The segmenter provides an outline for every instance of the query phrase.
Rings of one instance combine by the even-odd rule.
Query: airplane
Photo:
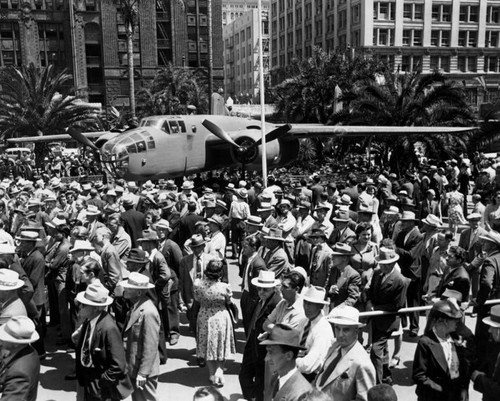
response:
[[[72,138],[84,145],[99,151],[101,161],[108,172],[115,178],[122,178],[128,181],[142,181],[176,177],[195,173],[229,167],[238,167],[242,165],[251,170],[260,170],[262,153],[261,128],[260,121],[245,118],[220,115],[163,115],[143,118],[138,127],[121,133],[83,133],[76,129],[70,128],[67,134],[8,139],[7,142],[35,142],[57,138],[61,140]],[[460,134],[476,129],[464,127],[392,127],[370,126],[328,126],[320,124],[281,124],[265,123],[267,164],[269,169],[280,167],[297,159],[300,145],[299,139],[310,137],[330,137],[349,138],[388,135],[396,136],[430,134]],[[94,143],[89,137],[97,138]]]

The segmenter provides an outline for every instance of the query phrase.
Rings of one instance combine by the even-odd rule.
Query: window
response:
[[[450,45],[450,41],[451,31],[436,30],[432,30],[431,35],[431,46],[442,47],[449,47]]]
[[[430,59],[430,69],[433,70],[441,70],[445,72],[450,72],[450,57],[448,56],[431,56]]]
[[[473,56],[468,57],[464,56],[459,56],[457,62],[457,67],[459,71],[464,72],[477,72],[477,58]]]
[[[496,30],[495,31],[487,30],[486,33],[486,41],[485,46],[488,47],[495,47],[493,48],[499,47],[499,38],[500,32]]]
[[[500,22],[500,6],[488,6],[487,9],[487,15],[486,22],[489,23],[499,24]]]
[[[486,56],[485,58],[484,67],[484,71],[487,72],[492,72],[496,73],[500,72],[500,58],[496,56]]]
[[[459,31],[458,46],[463,47],[477,47],[477,31]]]
[[[423,20],[423,4],[404,4],[403,16],[405,20],[410,20],[419,21]]]
[[[394,30],[392,29],[385,29],[377,28],[375,29],[374,30],[374,44],[380,46],[393,46],[394,44]]]
[[[432,8],[432,20],[435,22],[450,22],[451,20],[451,5],[433,5]]]
[[[53,64],[60,67],[64,66],[65,62],[64,36],[62,24],[55,24],[38,22],[38,26],[41,66],[44,67]]]
[[[19,66],[21,65],[21,57],[19,35],[19,26],[17,23],[5,22],[0,22],[0,39],[2,46],[0,54],[0,66],[6,66],[10,65]]]
[[[478,6],[468,5],[462,5],[464,6],[460,6],[460,10],[459,17],[460,22],[473,23],[478,22],[479,16],[479,8]]]
[[[422,30],[403,30],[403,46],[422,46]]]
[[[353,6],[351,12],[351,16],[352,24],[356,24],[360,22],[360,4]]]
[[[395,19],[395,12],[396,6],[395,2],[375,2],[374,5],[374,19],[377,20],[389,20],[394,21]]]
[[[401,71],[406,72],[415,71],[421,68],[422,62],[422,57],[420,56],[404,56],[403,55],[402,60]]]

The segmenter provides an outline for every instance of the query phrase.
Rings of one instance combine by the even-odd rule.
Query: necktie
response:
[[[340,360],[342,356],[341,350],[339,349],[337,350],[338,354],[326,368],[321,374],[321,379],[319,383],[320,386],[323,386],[334,370]]]
[[[300,347],[305,347],[306,342],[311,328],[311,320],[308,320],[303,332],[300,344]]]
[[[201,277],[202,273],[202,266],[201,257],[197,257],[196,266],[196,277],[199,278]]]
[[[85,335],[81,352],[81,362],[84,367],[90,367],[92,366],[92,362],[90,352],[90,343],[91,337],[90,339],[91,328],[90,324],[87,320]]]

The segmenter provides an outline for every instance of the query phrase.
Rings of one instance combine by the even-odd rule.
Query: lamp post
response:
[[[265,139],[266,134],[265,121],[265,96],[264,81],[263,44],[262,37],[263,33],[262,20],[262,1],[258,0],[258,46],[259,68],[259,89],[260,95],[261,117],[262,158],[262,169],[263,185],[265,189],[267,186],[267,145]]]

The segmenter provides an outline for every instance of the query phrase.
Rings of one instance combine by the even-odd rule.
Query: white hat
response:
[[[330,300],[325,300],[327,294],[325,288],[317,286],[312,286],[308,287],[303,296],[303,300],[312,303],[328,305],[330,304]]]
[[[0,255],[11,254],[15,254],[16,250],[16,247],[7,243],[0,243]]]
[[[33,343],[39,339],[39,335],[36,331],[35,325],[31,319],[25,316],[15,316],[11,317],[9,321],[0,327],[0,341],[10,342],[8,343],[26,344]]]
[[[254,286],[264,288],[271,288],[277,286],[281,281],[275,278],[275,273],[272,271],[261,270],[258,277],[252,279],[251,282]]]
[[[6,291],[15,290],[20,288],[24,285],[24,281],[20,280],[18,273],[10,269],[2,268],[0,271],[0,291]]]
[[[129,276],[126,280],[122,281],[118,284],[125,288],[133,289],[146,290],[150,289],[155,288],[154,284],[150,283],[149,277],[140,273],[136,272],[131,272]]]
[[[429,214],[423,219],[421,221],[426,224],[432,227],[438,228],[442,226],[441,222],[439,218],[433,214]]]
[[[76,299],[80,303],[92,306],[105,306],[109,305],[113,302],[113,298],[109,297],[109,291],[100,283],[94,283],[87,286],[86,290],[81,292],[77,294]]]
[[[376,256],[375,259],[379,264],[388,264],[395,263],[398,259],[399,261],[399,256],[395,251],[394,249],[385,247],[381,247],[379,251],[379,255]]]
[[[74,246],[68,251],[71,253],[78,251],[92,251],[95,249],[88,240],[75,240]]]
[[[86,215],[92,215],[90,216],[99,215],[101,213],[97,206],[93,205],[88,205],[86,211]]]
[[[366,325],[359,322],[359,311],[355,308],[351,306],[340,306],[333,309],[326,318],[330,323],[339,325],[348,326],[364,327]]]

